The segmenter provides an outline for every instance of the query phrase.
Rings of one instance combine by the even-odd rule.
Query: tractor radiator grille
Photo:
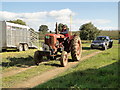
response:
[[[45,42],[47,45],[51,45],[54,44],[54,39],[51,35],[49,39],[45,38]]]

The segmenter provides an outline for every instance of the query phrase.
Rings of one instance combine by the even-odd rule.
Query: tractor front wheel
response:
[[[82,47],[81,41],[79,36],[76,36],[72,39],[71,44],[71,55],[73,60],[75,61],[79,61],[81,59]]]
[[[60,60],[61,66],[65,67],[67,65],[68,61],[68,55],[66,51],[62,51],[61,57]]]

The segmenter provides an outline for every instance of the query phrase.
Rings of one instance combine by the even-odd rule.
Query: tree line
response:
[[[79,34],[81,39],[84,40],[93,40],[99,35],[100,35],[102,30],[100,30],[95,26],[94,25],[92,22],[88,22],[90,23],[86,23],[80,26],[79,29]],[[39,27],[38,34],[40,35],[42,35],[50,32],[48,32],[49,30],[49,29],[47,25],[40,25]],[[23,21],[19,19],[16,20],[11,21],[7,21],[9,22],[18,24],[25,25],[27,24]],[[58,31],[61,32],[62,30],[62,26],[65,25],[66,25],[67,29],[69,30],[68,26],[65,24],[59,23],[58,26]],[[31,29],[35,31],[35,30],[31,28]],[[103,32],[102,35],[104,35]]]
[[[96,27],[90,22],[85,24],[82,25],[82,27],[81,25],[79,29],[80,37],[82,40],[93,40],[94,39],[100,34],[101,30],[100,30]],[[41,25],[39,28],[39,32],[46,33],[44,32],[48,32],[48,30],[49,30],[47,25]],[[61,32],[62,30],[62,26],[65,25],[66,25],[67,29],[68,30],[69,30],[68,26],[66,24],[59,23],[58,26],[58,31]]]

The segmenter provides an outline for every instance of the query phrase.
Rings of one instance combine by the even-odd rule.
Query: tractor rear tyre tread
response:
[[[71,44],[71,55],[73,60],[75,61],[79,61],[81,57],[82,47],[81,41],[79,36],[76,36],[72,39]]]

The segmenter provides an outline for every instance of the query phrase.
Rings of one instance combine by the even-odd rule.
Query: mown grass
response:
[[[37,49],[33,49],[23,52],[6,52],[2,53],[2,58],[3,56],[2,63],[3,67],[2,65],[3,73],[4,73],[8,71],[16,70],[17,69],[19,70],[21,68],[25,68],[29,67],[34,66],[34,62],[33,57],[34,53],[36,50]],[[58,67],[59,69],[60,65],[60,62],[55,60],[51,61],[50,61],[43,63],[41,63],[41,65],[33,67],[32,68],[25,71],[23,71],[14,75],[6,77],[3,77],[2,80],[3,84],[2,82],[2,86],[6,88],[9,87],[10,87],[17,83],[22,83],[22,82],[27,80],[44,72]],[[91,43],[87,43],[83,44],[84,49],[83,47],[83,50],[82,57],[96,51],[98,50],[92,50],[89,48],[90,44]]]
[[[17,69],[19,70],[21,68],[25,68],[29,67],[34,66],[34,62],[33,58],[34,52],[37,50],[31,49],[33,50],[29,50],[24,52],[6,52],[2,53],[2,57],[3,57],[2,61],[3,73],[7,72],[8,71],[17,70]],[[41,63],[41,65],[33,67],[32,68],[21,72],[11,76],[5,77],[2,78],[2,86],[6,88],[9,87],[10,87],[17,83],[22,83],[22,82],[27,80],[44,72],[58,67],[59,69],[60,65],[60,62],[55,60],[51,61],[50,61],[43,63]],[[87,54],[89,54],[96,51],[97,50],[91,50],[89,49],[89,50],[82,53],[83,57],[84,56]],[[88,43],[84,44],[83,45],[83,46],[89,48],[89,45]]]
[[[6,52],[0,53],[1,56],[2,54],[2,62],[0,63],[2,66],[2,68],[3,72],[7,72],[7,71],[15,69],[24,68],[32,66],[34,66],[34,59],[33,61],[34,52],[38,49],[31,49],[27,51],[17,52],[18,51],[10,52]],[[86,44],[82,44],[83,48],[83,51],[82,56],[86,55],[88,52],[90,53],[96,50],[91,50],[89,46],[90,46],[90,43],[84,43]],[[83,52],[86,51],[86,53]]]
[[[106,50],[99,54],[84,61],[81,61],[76,67],[72,68],[67,71],[63,73],[57,77],[47,82],[37,86],[34,88],[74,88],[78,89],[83,88],[115,88],[119,87],[120,88],[118,81],[118,45],[116,40],[114,43],[114,44],[113,48]]]
[[[33,57],[34,53],[36,50],[37,49],[31,49],[31,50],[19,52],[6,52],[0,53],[2,56],[2,60],[1,65],[2,63],[2,68],[3,72],[6,72],[10,70],[22,68],[29,67],[33,65],[34,65]]]
[[[17,83],[22,83],[22,82],[27,80],[42,73],[45,71],[47,71],[51,69],[52,69],[56,68],[51,65],[51,64],[55,63],[53,62],[60,64],[59,63],[57,60],[56,62],[54,61],[49,61],[49,63],[47,63],[47,66],[45,63],[40,65],[41,66],[37,66],[22,72],[8,77],[3,77],[2,80],[3,84],[2,82],[2,87],[8,88],[12,86]]]

